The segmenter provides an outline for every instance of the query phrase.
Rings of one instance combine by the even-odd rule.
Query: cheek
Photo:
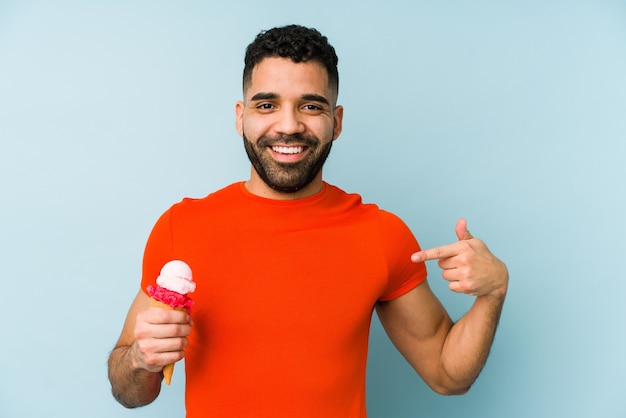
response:
[[[325,142],[329,142],[333,140],[334,134],[334,128],[332,123],[329,123],[319,127],[319,130],[316,131],[317,135],[319,139]]]
[[[248,139],[257,138],[267,132],[270,126],[264,121],[254,116],[245,116],[242,120],[241,124],[242,126],[242,133],[244,133]]]
[[[333,121],[331,120],[320,118],[313,118],[304,122],[307,132],[314,135],[319,139],[325,142],[333,139],[334,130]]]

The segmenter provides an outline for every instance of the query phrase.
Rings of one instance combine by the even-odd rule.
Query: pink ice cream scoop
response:
[[[192,279],[192,272],[190,267],[184,262],[180,260],[172,260],[164,265],[156,281],[158,286],[148,286],[147,290],[150,297],[174,309],[185,309],[190,313],[194,302],[187,294],[195,291],[196,284]]]

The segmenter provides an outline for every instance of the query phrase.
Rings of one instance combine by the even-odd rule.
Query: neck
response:
[[[305,198],[314,195],[322,190],[323,184],[321,172],[305,187],[294,192],[281,192],[274,189],[267,184],[261,179],[252,167],[251,178],[244,183],[248,191],[253,194],[265,198],[277,200],[293,200]]]

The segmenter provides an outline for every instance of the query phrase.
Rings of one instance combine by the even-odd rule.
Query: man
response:
[[[472,238],[463,219],[456,224],[458,242],[422,252],[413,236],[401,219],[323,181],[322,166],[342,128],[343,107],[336,105],[338,90],[337,58],[334,49],[318,31],[297,26],[287,26],[260,33],[246,51],[242,100],[236,104],[236,124],[252,166],[250,179],[227,187],[202,199],[186,199],[170,208],[157,222],[146,245],[143,267],[142,289],[154,282],[162,265],[174,258],[190,263],[197,285],[193,315],[150,307],[149,297],[141,289],[131,306],[119,340],[109,359],[109,374],[115,398],[128,408],[150,403],[159,395],[163,366],[186,357],[186,399],[187,417],[365,417],[365,378],[368,332],[374,307],[391,341],[430,387],[441,394],[459,394],[468,391],[487,359],[507,289],[508,279],[507,267],[490,252],[482,241]],[[424,260],[437,259],[451,290],[476,296],[473,307],[454,324],[427,284]]]

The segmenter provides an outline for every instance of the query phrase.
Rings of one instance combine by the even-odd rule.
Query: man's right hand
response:
[[[136,318],[134,330],[134,341],[129,352],[133,368],[140,368],[152,372],[160,372],[164,366],[177,362],[184,357],[184,350],[188,344],[187,336],[191,333],[191,318],[189,314],[183,311],[162,309],[162,308],[152,307],[139,313]]]

